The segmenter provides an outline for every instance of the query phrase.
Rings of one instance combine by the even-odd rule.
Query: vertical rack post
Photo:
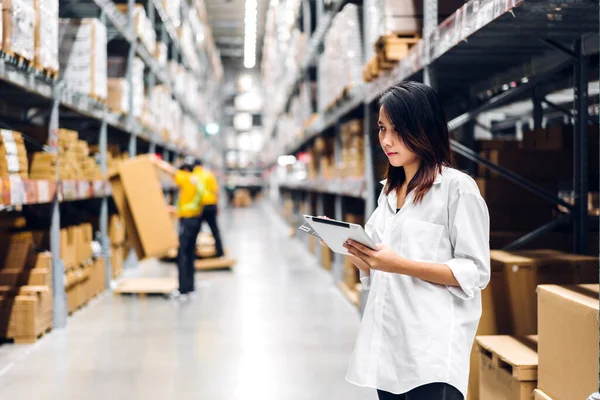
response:
[[[102,253],[105,258],[105,275],[106,289],[109,289],[112,278],[111,249],[108,234],[108,198],[106,195],[101,198],[100,223],[100,240],[102,249]],[[100,152],[100,167],[103,176],[106,176],[108,171],[107,166],[107,147],[108,143],[107,132],[107,123],[106,118],[103,118],[100,128],[99,142]]]
[[[423,6],[424,12],[423,36],[425,39],[425,46],[427,54],[431,54],[430,49],[431,41],[430,33],[434,31],[438,23],[438,0],[423,0],[424,4]],[[426,65],[423,72],[424,83],[432,88],[436,88],[436,81],[434,71],[432,65]]]
[[[574,240],[574,252],[580,254],[586,254],[588,249],[588,145],[587,127],[588,113],[588,85],[587,66],[583,46],[583,41],[580,39],[575,41],[575,51],[577,58],[575,63],[574,78],[575,76],[574,95],[575,123],[573,136],[574,140],[574,201],[573,218]]]
[[[135,157],[137,153],[137,141],[136,132],[134,126],[134,97],[133,74],[133,65],[135,57],[137,44],[137,36],[135,32],[134,15],[135,0],[128,0],[128,18],[129,28],[131,32],[132,41],[129,48],[127,63],[126,77],[129,87],[129,96],[128,100],[129,108],[129,112],[127,118],[127,128],[130,134],[129,147],[129,157]]]
[[[57,165],[56,174],[57,190],[53,200],[50,233],[50,248],[52,259],[52,263],[53,327],[58,328],[62,328],[66,326],[67,320],[67,306],[64,277],[64,265],[61,257],[60,250],[61,246],[60,241],[60,198],[61,194],[60,171],[60,167]],[[49,142],[50,152],[58,153],[59,108],[61,93],[61,83],[54,86],[52,106],[49,124]]]

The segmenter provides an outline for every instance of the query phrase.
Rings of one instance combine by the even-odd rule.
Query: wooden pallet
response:
[[[375,44],[375,50],[380,58],[380,63],[383,63],[383,66],[393,65],[407,56],[410,48],[417,43],[420,39],[419,35],[415,34],[405,34],[396,33],[379,37]]]
[[[34,65],[33,60],[28,59],[25,57],[8,49],[4,49],[1,53],[4,60],[8,63],[14,65],[19,68],[26,69],[24,70],[32,71],[35,69]]]
[[[228,257],[222,257],[218,258],[202,259],[195,261],[195,267],[196,271],[224,270],[231,270],[236,263],[235,259]]]
[[[50,326],[36,336],[28,337],[17,337],[10,339],[14,344],[32,344],[47,334],[52,330],[52,327]]]
[[[116,294],[125,295],[136,295],[140,296],[151,295],[167,295],[173,292],[178,288],[178,284],[176,278],[126,278],[121,280],[116,288],[113,292]]]
[[[536,381],[538,369],[537,340],[537,335],[531,335],[523,338],[516,338],[508,336],[479,336],[477,339],[481,356],[490,360],[492,366],[496,367],[500,370],[506,370],[515,378],[519,381]],[[501,354],[497,353],[497,349],[502,349]]]

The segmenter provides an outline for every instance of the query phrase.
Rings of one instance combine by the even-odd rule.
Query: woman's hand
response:
[[[373,250],[353,240],[349,240],[344,246],[352,256],[357,258],[370,267],[370,269],[378,270],[388,272],[393,272],[396,268],[393,267],[400,262],[401,262],[402,258],[390,248],[383,245],[379,245],[377,250]]]

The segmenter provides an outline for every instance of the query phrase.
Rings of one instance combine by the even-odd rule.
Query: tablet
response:
[[[333,251],[340,254],[349,255],[347,249],[343,247],[345,242],[350,239],[360,243],[374,250],[378,248],[360,225],[334,220],[321,218],[304,214],[304,218],[316,232],[324,243]]]

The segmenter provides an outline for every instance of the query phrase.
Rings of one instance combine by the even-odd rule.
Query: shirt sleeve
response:
[[[460,287],[448,286],[449,291],[458,297],[465,300],[473,298],[476,292],[484,289],[490,281],[489,220],[489,215],[486,203],[478,192],[463,192],[459,190],[450,201],[449,208],[449,228],[450,238],[453,249],[453,258],[444,264],[449,266]]]
[[[211,173],[208,179],[208,190],[212,193],[216,194],[219,192],[219,188],[215,175],[212,173]]]
[[[175,173],[174,180],[176,184],[176,185],[181,186],[184,184],[189,174],[189,173],[186,172],[181,170],[179,170]]]

